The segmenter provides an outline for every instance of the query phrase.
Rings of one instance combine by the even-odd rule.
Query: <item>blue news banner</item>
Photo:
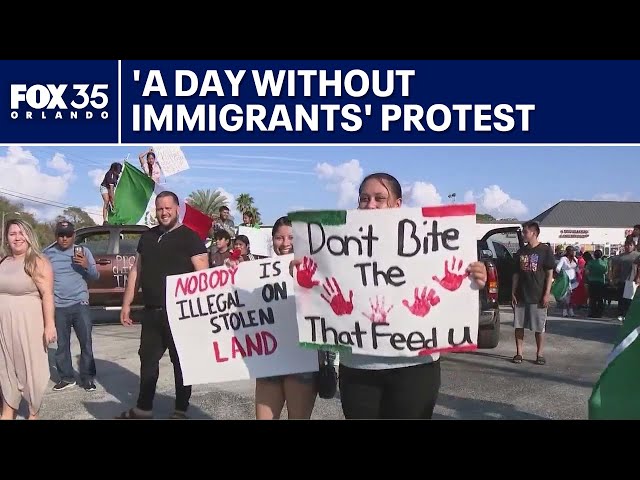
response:
[[[452,143],[640,143],[639,107],[640,61],[212,61],[14,60],[0,62],[0,143],[196,144],[343,143],[415,144]]]

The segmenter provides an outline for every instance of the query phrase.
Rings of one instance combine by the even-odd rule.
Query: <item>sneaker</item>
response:
[[[54,386],[52,390],[55,391],[61,391],[68,388],[75,386],[76,386],[76,381],[68,382],[63,380],[58,383]]]
[[[96,390],[96,386],[94,382],[92,381],[88,381],[83,387],[85,391],[90,392],[94,391]]]

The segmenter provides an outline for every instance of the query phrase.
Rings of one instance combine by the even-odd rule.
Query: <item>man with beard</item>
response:
[[[167,276],[187,273],[209,268],[206,247],[195,232],[180,223],[178,218],[179,200],[173,192],[164,191],[157,195],[155,202],[157,218],[159,225],[145,232],[141,237],[138,245],[135,266],[130,272],[124,296],[120,318],[122,325],[129,326],[133,324],[130,315],[130,307],[139,285],[142,289],[144,305],[139,354],[141,362],[140,373],[140,390],[136,406],[116,417],[120,419],[152,419],[153,402],[159,375],[159,363],[168,348],[173,366],[176,392],[175,411],[171,418],[178,419],[187,418],[186,413],[191,395],[191,386],[184,386],[179,359],[168,321],[165,296]]]

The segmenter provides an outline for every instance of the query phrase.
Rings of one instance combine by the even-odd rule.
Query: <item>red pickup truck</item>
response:
[[[129,273],[134,264],[138,242],[141,234],[149,228],[142,225],[105,225],[81,228],[76,231],[76,244],[85,246],[93,253],[101,277],[96,281],[89,283],[90,301],[91,307],[109,310],[116,310],[120,309]],[[141,306],[141,292],[139,291],[134,298],[133,307]]]

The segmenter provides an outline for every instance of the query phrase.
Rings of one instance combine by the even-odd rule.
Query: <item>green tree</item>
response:
[[[488,214],[476,214],[476,222],[479,223],[488,223],[495,222],[496,220],[492,215]]]
[[[261,224],[261,220],[260,213],[258,209],[254,204],[254,199],[250,194],[246,193],[242,193],[237,197],[236,202],[237,209],[243,216],[245,212],[246,213],[250,213],[255,220],[255,224]]]
[[[59,218],[63,218],[71,222],[75,225],[75,228],[80,228],[92,226],[96,225],[92,218],[91,218],[87,212],[78,207],[68,207]]]
[[[236,199],[236,203],[237,209],[241,214],[253,208],[254,199],[250,194],[246,193],[240,193]]]
[[[217,190],[212,191],[211,189],[203,190],[199,189],[191,193],[186,200],[188,204],[215,219],[219,218],[219,208],[223,206],[229,206],[227,197],[223,195]]]

